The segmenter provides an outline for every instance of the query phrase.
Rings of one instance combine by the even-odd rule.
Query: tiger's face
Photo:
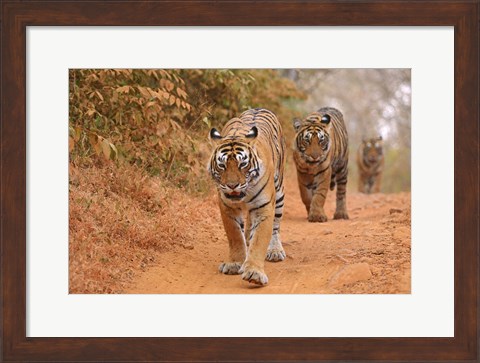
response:
[[[363,157],[364,161],[368,164],[375,164],[379,162],[383,157],[383,144],[382,137],[378,136],[377,138],[365,139],[362,142],[363,153]]]
[[[252,181],[259,177],[260,173],[260,163],[253,147],[249,144],[257,135],[257,130],[254,126],[251,131],[244,137],[240,138],[223,138],[216,129],[212,129],[210,133],[210,138],[218,144],[212,154],[209,165],[209,171],[219,190],[226,198],[234,202],[243,200],[247,194]]]
[[[313,117],[309,116],[306,120],[302,121],[298,119],[294,119],[294,127],[297,133],[296,136],[296,148],[305,162],[308,164],[318,164],[326,160],[331,147],[330,124],[330,115],[319,116],[314,114]]]

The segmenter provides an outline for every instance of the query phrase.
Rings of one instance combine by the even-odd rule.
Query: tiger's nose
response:
[[[234,190],[235,188],[239,186],[239,183],[227,183],[227,185],[230,189]]]

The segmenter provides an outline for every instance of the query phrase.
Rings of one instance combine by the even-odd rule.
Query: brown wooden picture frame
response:
[[[4,1],[2,3],[1,106],[1,241],[2,361],[255,361],[348,360],[407,361],[479,361],[478,337],[479,247],[479,105],[479,36],[479,1],[292,1],[44,1]],[[62,26],[333,26],[454,26],[455,82],[454,189],[455,207],[454,252],[455,316],[454,338],[174,338],[26,338],[26,37],[27,26]],[[422,120],[434,128],[436,120]]]

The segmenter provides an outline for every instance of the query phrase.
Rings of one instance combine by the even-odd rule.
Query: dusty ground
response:
[[[410,219],[410,193],[364,195],[353,193],[347,194],[350,220],[344,221],[330,220],[325,223],[309,223],[306,218],[306,211],[300,199],[295,179],[291,177],[286,180],[286,202],[281,228],[283,244],[287,254],[286,261],[275,263],[266,262],[266,271],[270,283],[265,287],[256,287],[241,280],[240,276],[221,275],[216,269],[228,252],[227,241],[218,215],[207,216],[213,220],[211,228],[199,230],[195,239],[174,250],[163,253],[156,258],[156,265],[137,275],[123,293],[153,293],[202,294],[259,293],[263,294],[308,293],[410,293],[411,284]],[[326,206],[327,217],[332,218],[334,210],[334,193],[329,193]]]

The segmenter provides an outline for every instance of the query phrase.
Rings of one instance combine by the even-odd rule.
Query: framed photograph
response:
[[[478,85],[478,1],[255,2],[210,1],[30,2],[2,2],[1,172],[2,360],[16,361],[478,361],[479,244],[478,233]]]
[[[411,69],[154,69],[69,69],[69,294],[117,293],[130,294],[410,294],[411,269],[410,187],[411,181]],[[240,272],[247,254],[251,256],[258,249],[263,256],[249,272]],[[264,239],[256,237],[265,215],[270,215],[272,231]],[[277,164],[266,167],[267,155],[277,158]],[[275,209],[267,210],[275,190]],[[237,161],[231,170],[226,165],[234,156]],[[225,275],[241,275],[243,279],[227,279]],[[315,39],[326,35],[315,32]],[[207,268],[199,275],[200,265]]]

